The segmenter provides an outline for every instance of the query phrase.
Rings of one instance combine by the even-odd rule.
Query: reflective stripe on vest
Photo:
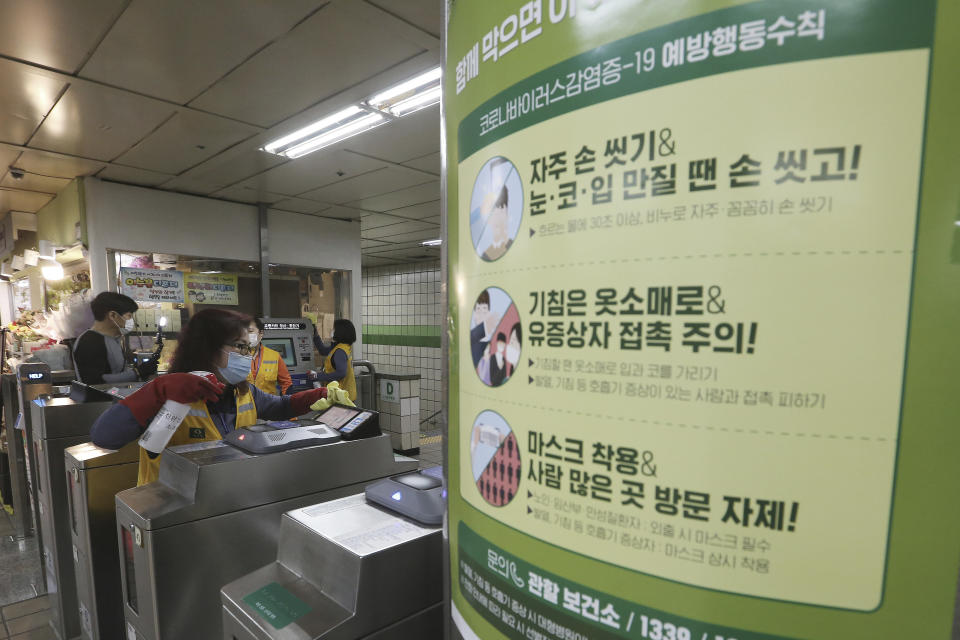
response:
[[[168,443],[167,447],[223,439],[211,416],[204,401],[198,401],[190,405],[190,410]],[[256,408],[252,393],[248,389],[246,393],[236,395],[237,412],[234,428],[250,427],[257,422]],[[162,454],[150,460],[145,449],[141,448],[139,458],[138,486],[158,480],[160,462]]]
[[[279,394],[278,377],[280,354],[276,351],[268,347],[261,345],[260,356],[253,361],[247,380],[262,391],[275,395]]]

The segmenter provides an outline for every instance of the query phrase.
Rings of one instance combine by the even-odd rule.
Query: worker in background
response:
[[[258,419],[287,419],[307,413],[313,403],[327,395],[327,389],[313,389],[286,396],[269,395],[247,382],[255,349],[250,344],[248,329],[252,320],[249,316],[234,311],[212,308],[197,312],[183,330],[168,373],[154,380],[108,409],[92,426],[91,439],[97,446],[117,450],[140,436],[168,399],[190,405],[189,413],[177,429],[167,446],[172,446],[218,440],[233,430],[254,425]],[[138,486],[157,480],[161,455],[155,456],[140,448]],[[190,373],[198,371],[214,372],[218,383]],[[341,390],[335,393],[341,401],[346,394]]]
[[[143,380],[157,372],[157,362],[151,361],[140,365],[139,369],[132,364],[125,348],[124,336],[133,330],[135,326],[133,315],[138,309],[138,305],[131,297],[115,292],[102,292],[93,299],[91,306],[95,321],[92,327],[80,335],[73,347],[74,366],[77,378],[87,384],[119,383]]]
[[[330,346],[325,345],[314,327],[314,344],[320,355],[324,357],[324,363],[323,372],[311,376],[312,379],[325,384],[332,381],[337,381],[342,389],[347,392],[351,401],[356,401],[357,395],[356,383],[352,363],[352,346],[356,339],[356,331],[352,322],[346,319],[335,319]]]
[[[247,380],[265,393],[284,395],[292,385],[292,380],[286,365],[279,352],[262,344],[264,325],[260,318],[251,323],[248,330],[250,344],[255,350],[251,370]]]

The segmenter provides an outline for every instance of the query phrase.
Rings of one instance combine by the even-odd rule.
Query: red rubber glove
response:
[[[300,416],[309,412],[310,406],[319,400],[326,397],[327,393],[327,388],[319,388],[299,392],[290,396],[290,406],[292,417]]]
[[[218,381],[214,382],[197,375],[186,373],[172,373],[161,376],[150,382],[136,392],[120,401],[120,404],[127,406],[135,418],[142,426],[146,426],[159,411],[166,400],[173,400],[187,405],[200,400],[215,402],[223,391],[224,385]]]

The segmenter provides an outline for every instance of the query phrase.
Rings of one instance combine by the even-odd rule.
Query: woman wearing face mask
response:
[[[506,377],[508,379],[512,376],[514,371],[520,360],[520,356],[522,333],[521,324],[517,321],[510,330],[509,339],[505,352],[505,358],[507,362]]]
[[[131,298],[123,294],[112,292],[103,292],[96,296],[90,304],[95,320],[92,327],[79,336],[74,345],[73,351],[75,371],[78,379],[87,384],[96,384],[130,382],[145,379],[156,372],[157,367],[156,362],[144,363],[138,370],[132,365],[124,346],[124,335],[133,330],[135,325],[133,315],[138,309],[137,303]]]
[[[275,394],[285,395],[287,391],[292,385],[292,379],[285,363],[279,352],[262,344],[264,324],[258,317],[248,328],[249,343],[255,350],[253,356],[252,367],[247,381],[266,393]]]
[[[325,384],[332,381],[337,381],[342,389],[348,393],[351,401],[356,401],[357,393],[355,377],[352,365],[352,346],[356,339],[356,331],[352,322],[346,319],[335,319],[330,346],[325,345],[314,328],[314,344],[321,356],[325,356],[324,363],[324,371],[311,378]]]
[[[263,392],[247,382],[254,350],[249,341],[250,316],[221,309],[206,309],[195,314],[183,330],[168,374],[154,380],[107,410],[91,427],[91,440],[99,447],[118,449],[139,437],[168,399],[190,405],[190,411],[166,446],[173,446],[221,439],[235,429],[252,426],[259,419],[287,419],[307,413],[311,404],[326,396],[326,389],[314,389],[287,396],[277,396]],[[138,486],[157,480],[160,456],[153,456],[141,447]],[[218,383],[188,372],[207,371],[215,374]]]

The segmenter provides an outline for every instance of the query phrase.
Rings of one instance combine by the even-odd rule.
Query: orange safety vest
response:
[[[347,372],[343,379],[339,380],[340,387],[348,392],[351,401],[356,401],[357,395],[356,383],[352,363],[352,345],[337,344],[326,357],[324,364],[324,373],[332,373],[336,371],[335,367],[332,360],[334,353],[338,350],[343,351],[347,357]]]
[[[278,383],[278,376],[280,356],[279,352],[262,345],[258,357],[253,360],[251,367],[251,371],[247,378],[247,381],[266,393],[277,395],[280,393]]]
[[[201,400],[191,404],[189,412],[173,435],[167,447],[223,439],[211,416],[205,402]],[[236,395],[237,410],[235,428],[249,427],[257,422],[257,412],[252,393],[249,389],[246,393]],[[158,479],[161,454],[152,459],[147,455],[147,451],[141,447],[139,458],[138,486],[152,482]]]

